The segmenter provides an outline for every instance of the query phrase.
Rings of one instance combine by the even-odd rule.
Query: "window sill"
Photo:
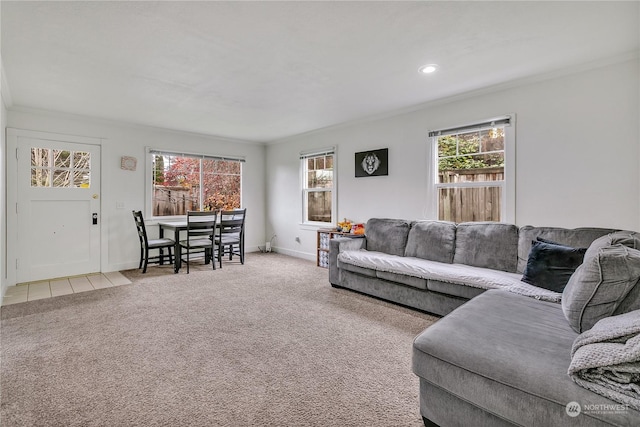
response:
[[[301,230],[316,231],[319,229],[335,228],[335,226],[331,223],[299,223],[300,228]]]

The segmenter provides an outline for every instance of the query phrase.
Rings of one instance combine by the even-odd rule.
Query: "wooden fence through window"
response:
[[[439,183],[487,182],[487,187],[459,187],[439,188],[438,201],[439,210],[438,215],[439,219],[458,223],[472,221],[501,221],[502,201],[502,188],[498,186],[490,186],[492,181],[504,181],[504,167],[491,168],[460,170],[447,170],[439,172]]]
[[[198,201],[198,188],[189,188],[178,186],[154,186],[153,209],[153,216],[162,216],[185,215],[189,211],[199,210]]]

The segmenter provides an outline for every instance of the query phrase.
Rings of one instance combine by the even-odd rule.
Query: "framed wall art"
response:
[[[388,175],[388,148],[380,149],[355,153],[355,177],[384,176]]]
[[[135,171],[136,169],[137,164],[137,160],[135,157],[127,156],[122,156],[121,159],[121,168],[122,170]]]

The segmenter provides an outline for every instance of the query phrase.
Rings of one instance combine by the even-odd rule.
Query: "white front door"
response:
[[[84,274],[100,271],[100,146],[61,140],[59,136],[51,139],[44,137],[17,136],[17,243],[16,282],[21,283],[38,280]]]

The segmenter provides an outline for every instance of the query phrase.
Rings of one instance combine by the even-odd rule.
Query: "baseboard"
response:
[[[135,260],[137,261],[109,264],[100,269],[102,273],[108,272],[134,269],[138,268],[139,264],[139,260]]]
[[[278,247],[272,247],[272,250],[275,252],[286,255],[311,261],[316,261],[316,256],[315,254],[311,254],[304,252],[287,249]]]

